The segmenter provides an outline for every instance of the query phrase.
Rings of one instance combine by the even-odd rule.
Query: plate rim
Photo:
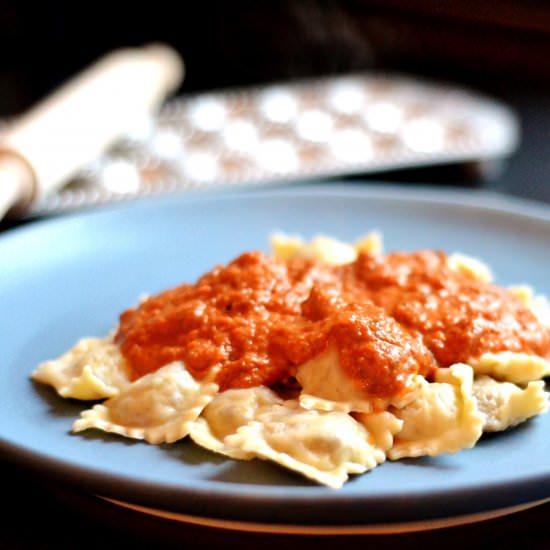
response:
[[[22,219],[21,223],[3,230],[0,225],[0,246],[6,241],[28,232],[32,233],[41,228],[69,223],[74,220],[86,220],[90,217],[108,216],[129,210],[147,210],[175,202],[207,202],[221,200],[232,200],[237,196],[243,198],[272,195],[277,196],[290,194],[300,196],[324,194],[334,196],[370,196],[376,199],[405,200],[420,203],[434,203],[450,206],[456,206],[537,219],[541,221],[550,221],[550,204],[536,199],[519,196],[500,191],[480,188],[458,188],[454,185],[422,184],[414,182],[381,182],[374,180],[338,180],[322,180],[301,181],[294,187],[291,182],[279,183],[260,183],[256,189],[253,184],[241,185],[231,185],[227,188],[213,187],[175,191],[171,193],[161,193],[135,197],[128,197],[120,201],[84,207],[80,209],[59,213],[44,217]]]
[[[139,513],[188,524],[219,529],[268,534],[315,535],[329,536],[338,535],[381,535],[410,533],[461,526],[486,521],[521,512],[550,503],[550,497],[541,500],[508,507],[471,514],[427,520],[412,521],[400,523],[384,523],[358,525],[316,524],[282,524],[247,522],[196,516],[146,507],[106,497],[98,496],[99,498],[116,505]]]

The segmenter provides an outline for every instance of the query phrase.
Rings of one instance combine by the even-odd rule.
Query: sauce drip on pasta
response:
[[[461,272],[449,269],[444,252],[424,251],[415,253],[394,253],[383,255],[360,253],[355,262],[341,266],[331,266],[309,259],[276,260],[259,252],[246,252],[226,266],[219,266],[202,276],[194,285],[186,284],[149,298],[136,308],[128,310],[121,315],[116,341],[136,378],[181,359],[194,377],[202,378],[214,368],[218,369],[216,379],[222,390],[263,385],[272,386],[293,377],[298,366],[326,351],[331,344],[337,348],[342,368],[361,390],[374,397],[392,397],[404,392],[416,372],[429,378],[435,369],[478,357],[485,352],[514,351],[548,357],[550,353],[550,334],[523,303],[503,288],[476,280]]]

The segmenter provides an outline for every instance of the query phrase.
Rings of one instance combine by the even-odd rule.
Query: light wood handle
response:
[[[0,197],[0,216],[16,202],[33,200],[60,187],[83,166],[100,156],[102,152],[122,136],[143,124],[144,117],[149,117],[164,99],[179,86],[183,77],[183,64],[178,54],[167,45],[155,44],[137,49],[124,49],[108,54],[23,115],[10,127],[0,141]],[[8,182],[10,177],[19,179],[20,183]],[[13,187],[18,187],[17,193],[13,192]],[[1,168],[8,165],[12,168]]]

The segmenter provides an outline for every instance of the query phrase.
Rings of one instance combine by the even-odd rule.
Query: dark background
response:
[[[305,0],[266,2],[236,0],[229,2],[206,0],[192,2],[157,0],[151,3],[101,2],[87,3],[67,1],[33,2],[26,0],[1,0],[0,69],[1,110],[20,110],[106,51],[122,45],[136,45],[155,40],[168,41],[183,54],[188,70],[184,88],[189,91],[314,75],[374,68],[398,69],[480,84],[497,91],[533,85],[548,85],[550,81],[550,8],[545,1],[489,0],[430,1],[422,0],[343,0],[339,1]]]

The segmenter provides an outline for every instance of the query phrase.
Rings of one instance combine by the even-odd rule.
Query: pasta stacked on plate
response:
[[[264,339],[266,353],[287,345],[272,363],[254,355],[257,364],[243,366],[229,379],[224,367],[234,360],[235,352],[224,339],[227,361],[216,360],[193,369],[190,360],[168,359],[145,372],[132,363],[136,352],[144,353],[148,335],[140,327],[139,341],[131,350],[126,330],[143,310],[146,324],[155,323],[161,302],[149,299],[121,317],[121,326],[106,338],[84,338],[62,356],[42,364],[32,373],[33,380],[50,385],[64,398],[103,401],[82,412],[73,426],[74,433],[93,428],[156,444],[172,443],[188,436],[202,447],[238,460],[268,459],[329,487],[340,488],[350,475],[366,472],[388,459],[439,455],[473,447],[484,432],[503,431],[548,410],[548,399],[543,379],[550,375],[550,310],[545,299],[525,287],[502,289],[493,285],[491,272],[483,263],[463,255],[383,253],[380,236],[374,232],[353,245],[320,235],[308,243],[297,237],[276,234],[272,239],[272,258],[263,261],[277,277],[286,269],[300,273],[289,293],[297,297],[289,314],[287,303],[276,307],[296,323],[285,332],[284,325],[270,332],[255,330]],[[439,273],[454,274],[464,289],[482,289],[475,299],[484,314],[470,322],[464,313],[471,305],[449,292]],[[231,321],[239,322],[268,299],[247,287],[238,289],[240,297],[249,295],[260,302],[225,304],[222,309]],[[359,281],[372,296],[373,303],[349,303]],[[181,334],[169,342],[166,327],[157,328],[165,345],[161,355],[170,359],[174,342],[182,343]],[[503,333],[496,333],[492,323],[495,297],[503,301],[501,325]],[[199,292],[183,306],[194,308],[198,326],[205,322],[204,304],[196,301]],[[325,288],[337,275],[347,292],[345,301]],[[201,356],[216,357],[218,333],[214,332],[213,343],[202,342]],[[202,281],[225,280],[225,268],[217,268]],[[198,338],[188,338],[186,356],[193,359]],[[231,345],[236,346],[237,335],[243,342],[242,327],[231,331]],[[452,304],[453,319],[446,318],[441,304]],[[317,307],[306,319],[295,314]],[[469,340],[464,340],[464,327],[469,326]],[[318,340],[317,330],[325,331],[325,339]],[[198,287],[186,286],[185,291],[195,292]],[[238,260],[226,269],[241,265]]]

